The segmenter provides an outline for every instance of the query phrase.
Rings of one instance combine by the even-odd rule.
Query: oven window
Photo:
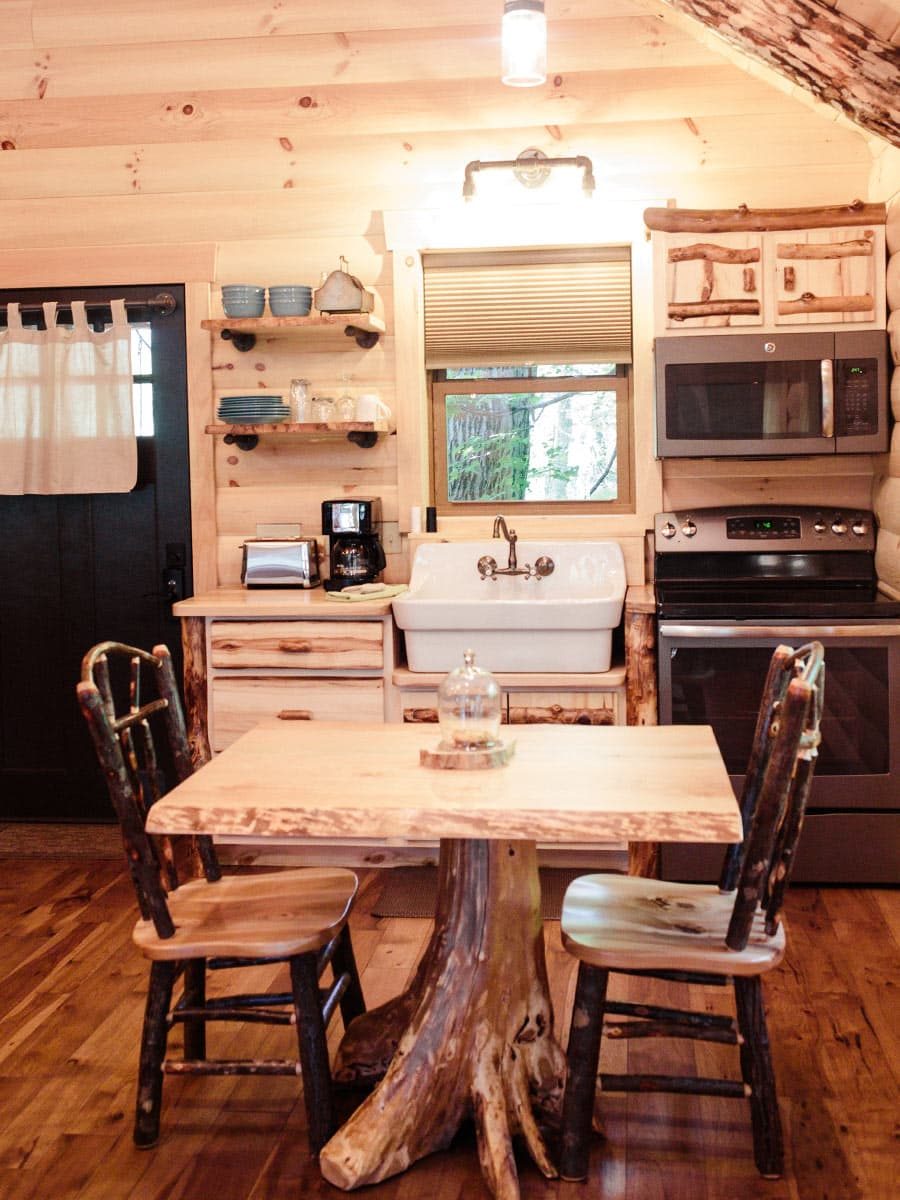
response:
[[[743,775],[747,765],[758,709],[772,648],[740,645],[725,647],[679,647],[671,651],[672,724],[711,724],[730,774]],[[889,727],[888,652],[882,647],[838,647],[833,645],[826,647],[826,687],[817,775],[854,775],[885,774],[889,771],[890,731]]]
[[[738,440],[776,438],[806,438],[821,434],[820,367],[819,361],[777,362],[758,363],[670,364],[666,366],[666,430],[668,438],[679,440]]]

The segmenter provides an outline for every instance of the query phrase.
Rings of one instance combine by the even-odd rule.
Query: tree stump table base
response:
[[[336,1065],[336,1078],[347,1083],[383,1076],[379,1085],[319,1153],[322,1173],[330,1183],[347,1190],[381,1181],[401,1171],[423,1156],[449,1145],[464,1118],[474,1118],[480,1162],[487,1185],[498,1200],[519,1200],[519,1185],[512,1145],[512,1135],[521,1134],[533,1160],[548,1179],[557,1176],[534,1112],[558,1115],[565,1077],[565,1056],[554,1036],[540,912],[540,892],[535,843],[522,841],[442,840],[438,900],[433,934],[410,987],[400,997],[354,1020],[341,1045]]]

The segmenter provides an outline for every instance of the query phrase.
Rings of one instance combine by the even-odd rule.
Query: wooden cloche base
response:
[[[507,743],[499,743],[491,747],[466,749],[447,745],[441,741],[434,750],[420,749],[420,764],[430,768],[464,770],[492,768],[504,766],[511,760],[515,751],[515,742]]]

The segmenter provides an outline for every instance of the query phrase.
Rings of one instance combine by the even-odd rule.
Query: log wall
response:
[[[888,211],[886,234],[888,254],[886,293],[889,312],[888,323],[890,351],[893,371],[890,383],[892,412],[896,423],[893,430],[890,453],[879,461],[875,489],[875,509],[879,524],[876,564],[883,585],[891,589],[893,594],[900,597],[900,148],[885,154],[879,164],[880,174],[886,185],[896,187]]]
[[[240,567],[239,543],[261,523],[301,523],[305,533],[318,533],[320,500],[333,495],[380,495],[386,521],[398,521],[397,462],[421,457],[429,433],[424,409],[369,451],[344,442],[269,441],[248,455],[202,433],[221,394],[285,390],[295,375],[311,379],[313,390],[336,396],[342,388],[378,391],[393,408],[397,382],[392,259],[385,246],[385,212],[459,211],[464,165],[471,160],[511,159],[532,145],[551,155],[589,155],[597,177],[595,239],[604,242],[604,202],[632,205],[636,215],[673,197],[681,207],[824,205],[867,194],[872,151],[861,133],[752,76],[685,30],[662,8],[635,0],[548,0],[551,76],[541,89],[508,89],[499,84],[499,13],[478,0],[330,4],[252,0],[223,9],[211,1],[15,0],[0,6],[0,259],[6,286],[46,286],[60,281],[57,270],[88,285],[120,281],[137,259],[153,271],[153,247],[166,247],[165,270],[199,243],[213,247],[207,315],[219,316],[222,283],[315,283],[345,255],[352,271],[373,291],[389,332],[374,350],[311,354],[287,341],[262,341],[247,355],[199,330],[195,306],[190,319],[192,462],[198,580],[235,582]],[[691,473],[689,467],[666,472],[667,502],[706,503],[737,490],[752,496],[786,488],[806,497],[808,486],[767,467],[763,473]],[[852,504],[867,493],[866,464],[847,464],[847,472],[824,481],[815,466],[813,485]],[[662,497],[651,447],[641,444],[639,469],[656,481],[631,531],[639,536]],[[488,203],[488,183],[506,184],[516,204],[548,201],[497,176],[479,181],[479,202]],[[636,395],[650,396],[648,353],[635,361]],[[404,553],[389,556],[388,579],[402,578],[408,567]]]

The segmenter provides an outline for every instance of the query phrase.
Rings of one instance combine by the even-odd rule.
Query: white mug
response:
[[[391,409],[374,393],[363,393],[358,396],[356,403],[356,420],[363,422],[371,422],[381,419],[389,419],[391,415]]]

